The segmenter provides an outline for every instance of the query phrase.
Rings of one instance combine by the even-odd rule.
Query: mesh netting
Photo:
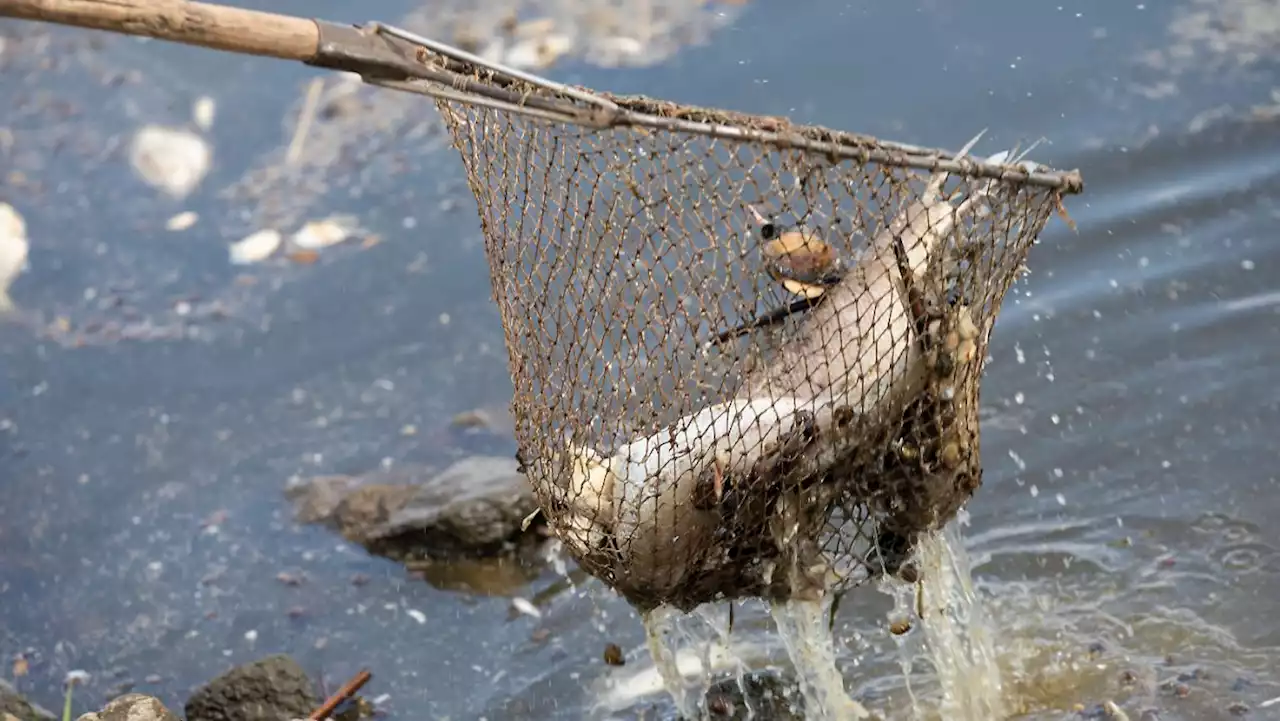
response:
[[[1059,202],[1059,188],[1026,182],[1031,172],[966,177],[967,159],[950,164],[951,174],[904,168],[902,146],[817,129],[786,126],[788,137],[828,142],[825,153],[760,139],[753,131],[777,131],[785,122],[601,95],[625,112],[740,129],[741,134],[647,127],[588,127],[447,100],[438,100],[477,198],[510,359],[519,456],[549,524],[583,567],[643,609],[666,603],[686,610],[704,602],[749,596],[780,599],[845,588],[900,568],[917,534],[947,523],[981,484],[978,417],[979,381],[995,316],[1032,243]],[[859,150],[843,158],[830,148],[851,138]],[[952,154],[916,149],[912,156],[954,161]]]

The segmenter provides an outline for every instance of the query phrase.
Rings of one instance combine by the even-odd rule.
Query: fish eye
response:
[[[777,226],[774,223],[770,222],[763,225],[760,230],[761,237],[766,241],[770,241],[776,239],[779,234]]]

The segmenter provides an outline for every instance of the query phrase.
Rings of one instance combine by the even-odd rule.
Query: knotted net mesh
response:
[[[998,174],[953,155],[749,116],[602,94],[622,112],[657,120],[648,125],[607,121],[589,126],[439,99],[477,200],[510,362],[519,457],[549,525],[583,567],[643,609],[666,604],[687,610],[703,602],[751,596],[782,599],[849,587],[886,572],[899,573],[916,535],[947,523],[981,484],[977,402],[988,340],[1002,300],[1069,181],[1024,163]]]

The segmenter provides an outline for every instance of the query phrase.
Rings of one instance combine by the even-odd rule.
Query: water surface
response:
[[[641,667],[644,637],[636,615],[593,581],[544,598],[542,619],[511,613],[509,599],[440,591],[318,529],[295,527],[281,490],[290,476],[362,471],[385,463],[441,463],[473,452],[511,453],[510,439],[451,431],[455,412],[506,403],[510,387],[473,204],[425,99],[362,90],[373,105],[349,124],[321,130],[312,166],[274,172],[312,70],[283,63],[2,21],[1,123],[16,141],[0,159],[0,195],[28,218],[32,267],[11,293],[41,326],[63,316],[80,342],[12,323],[0,328],[0,656],[27,653],[32,669],[19,683],[46,706],[55,706],[63,673],[77,667],[94,673],[85,704],[130,683],[178,708],[192,688],[232,664],[283,650],[335,683],[367,665],[393,718],[580,718],[600,697],[605,642],[618,642]],[[954,147],[989,126],[986,149],[1046,137],[1038,161],[1084,171],[1088,193],[1068,204],[1079,231],[1051,221],[998,322],[984,393],[985,486],[969,509],[969,550],[997,627],[1014,703],[1036,719],[1062,718],[1112,697],[1175,719],[1223,719],[1228,704],[1280,697],[1280,530],[1274,429],[1280,425],[1280,395],[1273,370],[1280,352],[1280,247],[1275,238],[1280,167],[1274,91],[1280,5],[1262,1],[1044,4],[1008,1],[821,3],[743,5],[698,43],[643,67],[606,68],[569,56],[550,72],[561,80],[820,123],[918,143]],[[185,123],[197,95],[218,100],[213,171],[186,202],[163,199],[130,175],[120,141],[141,122]],[[910,708],[887,630],[888,600],[871,590],[844,603],[838,630],[848,686],[897,718]],[[287,226],[332,212],[354,212],[381,243],[327,252],[315,265],[228,266],[224,244],[270,222]],[[408,3],[382,0],[355,17],[342,2],[271,3],[273,9],[352,21],[406,17]],[[202,215],[193,230],[169,234],[163,222],[185,208]],[[761,663],[785,657],[775,641],[755,630]],[[118,341],[101,326],[126,319],[141,339]],[[531,598],[562,580],[553,567],[521,594]],[[740,628],[764,628],[762,609],[741,612]],[[48,33],[44,54],[15,55]],[[1160,687],[1186,675],[1186,698]],[[299,587],[276,580],[282,570],[306,577]],[[1277,705],[1253,717],[1280,717]]]

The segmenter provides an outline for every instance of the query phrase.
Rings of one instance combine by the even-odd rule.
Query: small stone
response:
[[[158,699],[142,694],[130,693],[119,697],[109,702],[98,712],[85,714],[79,717],[78,721],[179,721],[178,717],[165,707]]]
[[[1249,713],[1250,707],[1239,701],[1230,703],[1227,708],[1228,712],[1234,716],[1243,716]]]

